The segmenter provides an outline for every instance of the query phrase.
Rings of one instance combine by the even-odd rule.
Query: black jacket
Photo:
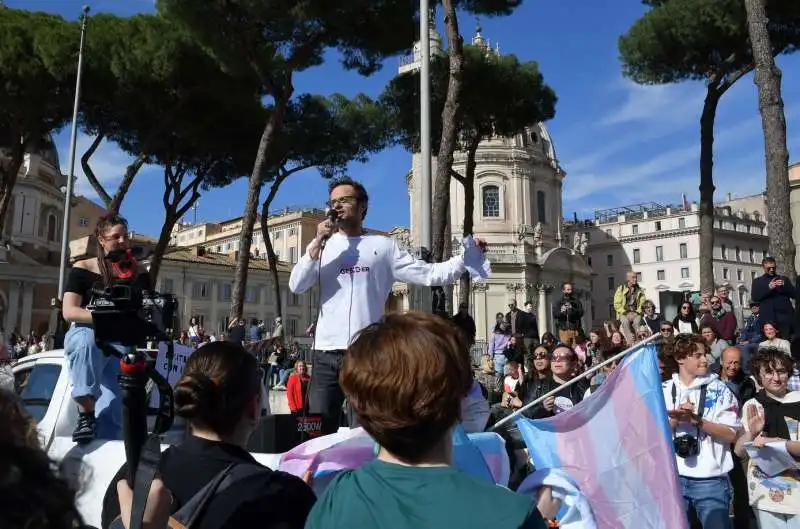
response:
[[[791,302],[796,296],[795,288],[790,279],[783,276],[770,276],[765,274],[754,279],[751,288],[751,294],[752,300],[760,303],[760,317],[762,322],[774,322],[781,327],[792,322],[794,309]],[[769,289],[769,283],[776,278],[783,278],[784,284],[773,289]],[[781,328],[782,338],[791,339],[790,335],[782,335],[787,331]]]
[[[516,333],[521,335],[525,338],[531,338],[538,339],[538,325],[535,315],[521,310],[517,310],[515,311],[506,313],[505,320]],[[515,320],[512,326],[512,318]]]
[[[555,321],[556,330],[571,331],[582,329],[582,319],[584,312],[582,304],[574,295],[568,296],[562,296],[560,300],[553,305],[553,314]],[[562,313],[562,307],[566,305],[568,309]]]

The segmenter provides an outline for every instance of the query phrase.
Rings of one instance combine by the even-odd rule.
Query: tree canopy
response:
[[[700,121],[700,239],[701,243],[700,274],[700,287],[704,290],[714,289],[712,249],[714,242],[713,226],[714,206],[713,157],[714,123],[720,98],[731,86],[755,67],[749,37],[745,4],[740,0],[644,0],[652,8],[620,38],[619,45],[624,75],[641,84],[664,84],[692,80],[704,81],[707,90]],[[800,3],[771,0],[767,6],[768,24],[774,55],[796,51],[800,38]]]
[[[555,114],[556,93],[545,82],[535,61],[521,63],[515,55],[496,55],[476,46],[465,46],[462,99],[459,113],[456,118],[460,147],[465,148],[469,139],[476,136],[484,138],[494,135],[508,136],[518,133],[524,126],[551,119]],[[418,152],[420,148],[419,126],[420,122],[419,106],[415,104],[419,99],[419,70],[396,76],[387,86],[379,100],[387,109],[394,140],[411,152]],[[441,56],[433,61],[431,67],[431,146],[434,151],[438,150],[441,137],[442,113],[446,96],[449,71],[449,57]]]
[[[71,119],[74,92],[75,72],[79,42],[79,26],[60,17],[44,13],[5,8],[0,10],[0,91],[4,95],[0,100],[0,233],[2,233],[16,180],[26,149],[46,135],[59,129]]]

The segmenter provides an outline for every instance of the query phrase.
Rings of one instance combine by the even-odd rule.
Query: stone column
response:
[[[182,328],[188,328],[191,319],[193,315],[192,312],[192,304],[193,282],[190,278],[186,278],[183,282],[181,289],[182,315],[183,315],[182,320],[180,323]]]
[[[545,286],[540,283],[537,287],[538,296],[537,311],[536,310],[537,316],[539,334],[540,338],[543,334],[549,330],[548,327],[549,318],[548,316],[549,312],[547,295],[547,291]]]
[[[486,293],[489,285],[485,282],[474,282],[471,287],[473,302],[473,317],[476,323],[476,339],[487,339],[493,329],[489,329],[488,308]]]
[[[22,284],[23,295],[20,331],[23,335],[28,335],[31,329],[30,328],[31,324],[33,303],[34,291],[34,284],[26,282]]]
[[[9,334],[15,330],[19,331],[18,326],[19,303],[21,282],[13,280],[8,283],[9,284],[8,305],[6,314],[5,329]]]
[[[582,302],[584,306],[584,328],[586,332],[587,338],[592,326],[594,317],[592,308],[591,297],[591,292],[587,290],[583,292],[583,298]]]
[[[211,304],[209,317],[212,323],[215,334],[223,333],[227,333],[227,328],[218,328],[220,321],[218,313],[219,283],[217,280],[210,280],[210,287]]]

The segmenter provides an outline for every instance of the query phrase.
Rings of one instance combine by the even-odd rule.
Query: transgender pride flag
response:
[[[570,410],[548,419],[532,420],[522,417],[517,422],[536,469],[557,469],[565,473],[577,486],[588,501],[597,526],[606,529],[686,529],[687,522],[663,395],[655,348],[651,343],[629,354],[592,396]]]

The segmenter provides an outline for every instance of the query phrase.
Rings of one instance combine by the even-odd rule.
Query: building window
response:
[[[192,286],[192,296],[196,298],[208,298],[208,284],[204,282],[195,282]]]
[[[656,246],[655,251],[656,249],[656,261],[660,262],[664,260],[663,253],[663,246]]]
[[[640,262],[640,249],[634,249],[633,252],[633,260],[634,264],[639,264]]]
[[[741,261],[741,251],[739,247],[737,247],[739,246],[735,247],[735,259],[737,262]]]
[[[681,259],[685,259],[688,258],[688,248],[686,243],[680,243],[679,247],[680,257]]]
[[[82,227],[88,227],[89,221],[89,219],[84,217],[80,217],[79,220],[79,226]]]
[[[174,284],[173,279],[169,278],[162,278],[161,283],[160,292],[165,293],[174,293]]]
[[[47,221],[47,237],[48,241],[52,242],[56,242],[57,222],[55,215],[49,214]]]
[[[656,221],[655,224],[655,231],[661,231],[662,229],[662,225],[661,221]]]
[[[642,281],[642,273],[640,272],[636,272],[637,283],[641,283]]]
[[[665,270],[657,270],[657,280],[661,281],[665,281]]]
[[[547,224],[546,203],[546,197],[544,191],[537,191],[536,196],[537,217],[537,221],[543,224]]]
[[[281,231],[276,231],[273,235],[273,240],[279,240],[281,237]]]
[[[613,254],[607,254],[606,260],[607,264],[607,266],[613,266],[614,264]]]
[[[297,261],[297,248],[293,246],[289,248],[289,262],[292,263],[296,263]]]
[[[751,247],[749,250],[749,261],[750,263],[754,263],[755,261],[755,253],[753,249]]]
[[[755,279],[756,277],[756,273],[755,271],[751,271],[750,273],[751,279],[751,281]]]
[[[723,279],[728,280],[729,278],[729,269],[727,268],[723,268],[722,273],[723,271]]]
[[[296,234],[296,229],[294,228],[290,228],[288,231],[288,236],[291,237],[295,236]]]
[[[743,270],[741,269],[737,269],[737,280],[739,281],[743,281]]]
[[[766,259],[768,256],[768,252],[767,250],[763,250],[762,253],[762,259]]]
[[[483,187],[482,192],[483,216],[486,217],[493,217],[495,218],[500,217],[500,202],[499,187],[494,185],[488,185]]]
[[[617,318],[615,308],[613,304],[608,304],[608,309],[609,319],[613,321]]]
[[[615,290],[615,280],[613,276],[609,276],[607,279],[607,282],[608,290],[611,291]]]
[[[591,267],[592,265],[592,257],[590,256],[588,256],[587,261],[589,266]]]
[[[232,284],[225,283],[220,285],[219,292],[219,301],[230,301],[232,297]]]
[[[725,245],[721,245],[721,257],[723,260],[727,260],[727,249]]]
[[[286,333],[289,336],[296,336],[298,328],[298,320],[295,318],[290,318],[287,320]]]
[[[248,286],[246,289],[245,302],[250,303],[258,303],[258,290],[259,290],[257,286]]]
[[[686,227],[686,222],[684,217],[680,217],[678,220],[678,225],[679,229],[682,229]]]
[[[680,271],[682,280],[683,279],[686,279],[690,277],[690,272],[688,267],[682,267]]]
[[[719,229],[723,229],[723,222],[720,218],[720,220],[718,220],[718,227]]]
[[[639,232],[639,228],[638,224],[635,224],[631,226],[632,232],[633,235],[637,235]]]

